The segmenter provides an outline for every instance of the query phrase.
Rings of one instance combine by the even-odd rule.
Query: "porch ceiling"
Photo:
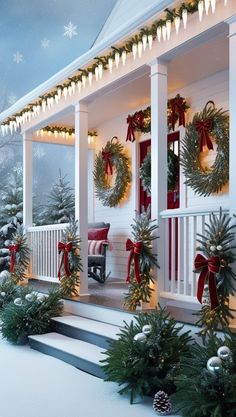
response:
[[[192,47],[188,44],[188,51],[176,56],[169,61],[168,68],[168,92],[171,93],[184,87],[218,72],[228,68],[229,56],[229,48],[227,35],[224,30],[216,38],[211,39],[197,47]],[[89,128],[95,128],[100,124],[122,114],[127,114],[135,109],[143,106],[149,104],[150,100],[149,66],[145,66],[140,69],[129,77],[123,79],[106,91],[101,92],[89,105]],[[69,114],[59,118],[56,124],[66,126],[74,126],[74,114]]]

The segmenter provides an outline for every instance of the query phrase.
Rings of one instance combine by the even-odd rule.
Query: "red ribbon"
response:
[[[170,100],[171,113],[170,120],[173,131],[175,126],[176,121],[176,117],[178,118],[179,122],[179,126],[183,125],[185,128],[185,114],[183,106],[184,102],[184,99],[181,97],[177,98],[174,98]]]
[[[213,145],[211,140],[209,136],[209,130],[211,129],[212,125],[212,119],[208,118],[210,119],[203,120],[197,119],[195,123],[196,130],[197,130],[200,135],[200,152],[202,152],[204,146],[207,146],[209,150],[213,150]]]
[[[10,259],[10,271],[11,273],[14,272],[15,262],[16,253],[19,251],[20,247],[20,245],[18,244],[11,244],[9,245]]]
[[[69,260],[68,253],[71,252],[72,248],[72,242],[69,242],[65,244],[63,242],[59,242],[58,245],[58,250],[59,256],[62,251],[63,253],[63,254],[59,268],[58,273],[58,277],[60,281],[61,275],[61,271],[63,263],[64,263],[64,270],[67,277],[71,275],[71,272],[69,266]]]
[[[142,246],[142,242],[138,242],[134,243],[130,240],[132,239],[127,239],[126,244],[126,251],[130,251],[129,257],[128,260],[128,273],[127,277],[126,282],[130,282],[130,272],[132,259],[134,259],[134,270],[135,276],[137,283],[140,283],[141,281],[139,267],[139,255],[141,254]]]
[[[110,151],[102,151],[102,157],[105,163],[105,172],[108,176],[109,175],[109,171],[110,171],[110,175],[114,174],[113,173],[113,169],[112,165],[111,158],[112,155]]]
[[[126,141],[129,141],[134,142],[135,140],[135,135],[134,133],[136,129],[142,129],[144,120],[144,115],[142,111],[140,111],[138,112],[132,116],[129,115],[127,118],[127,122],[128,126],[127,133]]]
[[[196,270],[201,270],[198,282],[197,297],[198,301],[202,304],[202,299],[204,288],[205,281],[208,279],[209,294],[211,303],[211,308],[212,310],[218,307],[219,305],[215,278],[215,274],[219,272],[220,268],[220,256],[213,256],[207,259],[201,254],[197,254],[195,259],[194,264]]]

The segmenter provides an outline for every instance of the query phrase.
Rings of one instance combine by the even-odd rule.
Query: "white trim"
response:
[[[60,224],[47,225],[37,226],[32,226],[27,228],[27,232],[31,233],[33,232],[40,231],[57,230],[62,230],[66,229],[66,227],[70,224],[66,223],[62,223]]]
[[[220,208],[215,206],[217,205],[215,203],[214,205],[206,207],[201,207],[203,206],[198,207],[182,208],[176,209],[170,210],[172,209],[165,210],[160,213],[160,216],[163,218],[184,217],[189,216],[195,216],[203,214],[204,215],[208,215],[214,212],[214,213],[219,212]],[[225,214],[229,212],[229,208],[223,205],[222,210]]]

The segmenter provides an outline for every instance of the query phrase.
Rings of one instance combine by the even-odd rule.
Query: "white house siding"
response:
[[[135,214],[136,202],[135,187],[133,183],[125,200],[115,208],[104,207],[95,197],[94,217],[95,221],[101,221],[110,222],[111,226],[109,237],[112,246],[108,253],[107,266],[107,270],[111,272],[114,277],[125,278],[127,269],[127,260],[128,254],[125,250],[125,243],[128,236],[130,236],[130,225]],[[228,71],[224,71],[185,87],[170,94],[170,98],[179,93],[190,101],[191,108],[188,112],[187,120],[191,120],[194,113],[201,110],[208,100],[213,100],[217,107],[222,107],[228,110]],[[96,127],[98,134],[96,141],[96,152],[100,150],[113,136],[117,136],[124,145],[130,158],[134,157],[134,144],[125,142],[127,129],[126,119],[127,115],[126,113]],[[187,207],[205,206],[208,207],[215,203],[216,207],[227,203],[228,199],[227,186],[226,192],[216,196],[204,197],[197,196],[191,189],[188,189],[187,196]],[[151,135],[146,135],[142,138],[147,138]],[[133,112],[140,109],[133,109]],[[134,177],[131,181],[135,181]]]

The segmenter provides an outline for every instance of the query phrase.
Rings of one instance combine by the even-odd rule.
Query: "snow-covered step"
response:
[[[29,336],[30,347],[41,352],[59,359],[76,367],[88,373],[101,378],[104,378],[104,373],[100,365],[100,360],[104,359],[104,355],[102,354],[106,350],[95,345],[79,340],[75,339],[53,332],[48,334]]]
[[[109,340],[114,340],[118,339],[117,333],[120,333],[120,327],[95,320],[73,315],[68,315],[60,317],[56,317],[51,320],[52,326],[53,331],[57,332],[61,334],[93,344],[99,346],[103,348],[108,348],[109,344]]]

